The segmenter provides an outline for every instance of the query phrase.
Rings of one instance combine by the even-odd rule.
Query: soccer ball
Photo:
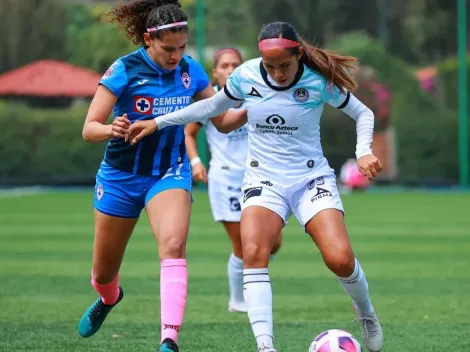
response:
[[[361,346],[354,336],[347,332],[342,330],[333,329],[323,332],[316,337],[310,345],[309,352],[362,352]]]

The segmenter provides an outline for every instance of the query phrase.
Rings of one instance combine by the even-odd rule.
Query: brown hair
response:
[[[237,56],[241,63],[242,61],[243,63],[243,59],[241,54],[239,50],[235,48],[231,47],[225,47],[227,48],[222,48],[216,51],[214,55],[213,66],[215,68],[216,68],[219,62],[222,55],[226,53],[231,53]]]
[[[259,35],[258,41],[274,38],[285,38],[299,43],[298,47],[286,49],[297,55],[302,47],[304,52],[301,58],[301,62],[313,70],[319,73],[344,93],[347,90],[352,91],[356,88],[356,84],[353,79],[351,72],[357,68],[357,58],[350,56],[343,56],[328,50],[321,49],[308,43],[300,37],[295,29],[291,24],[284,22],[275,22],[263,26]]]
[[[107,14],[107,21],[117,23],[126,30],[126,37],[134,42],[134,44],[145,46],[144,35],[149,27],[154,27],[183,21],[187,21],[187,15],[181,9],[181,5],[178,0],[135,0],[127,4],[116,7]],[[187,25],[183,25],[149,33],[152,39],[161,38],[161,34],[165,32],[180,32],[189,30]]]

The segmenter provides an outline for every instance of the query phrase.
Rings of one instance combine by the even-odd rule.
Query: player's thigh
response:
[[[186,244],[189,227],[192,200],[191,195],[191,175],[187,177],[179,178],[166,178],[158,181],[149,191],[146,202],[146,210],[150,225],[158,243],[160,259],[174,259],[186,257]]]
[[[116,217],[104,214],[95,209],[94,213],[95,223],[95,233],[93,255],[93,276],[98,283],[107,283],[112,281],[119,271],[127,244],[137,222],[138,218],[128,218]]]
[[[244,262],[246,267],[267,267],[269,261],[269,257],[283,227],[286,224],[290,211],[289,207],[281,193],[275,191],[267,186],[253,186],[245,189],[243,199],[241,225],[241,232],[243,255]]]

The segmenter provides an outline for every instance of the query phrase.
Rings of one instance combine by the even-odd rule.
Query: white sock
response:
[[[355,267],[354,271],[351,276],[344,278],[338,277],[339,282],[340,282],[344,289],[351,298],[357,310],[358,316],[362,316],[370,314],[374,312],[369,295],[368,285],[365,274],[362,269],[357,259],[355,259]]]
[[[244,302],[243,289],[243,260],[237,257],[232,253],[229,259],[227,269],[228,273],[230,296],[230,302],[242,303]]]
[[[243,270],[244,288],[244,298],[247,305],[248,315],[252,329],[258,345],[258,348],[267,347],[273,348],[273,324],[272,301],[272,294],[271,285],[267,267],[262,269],[247,269]]]

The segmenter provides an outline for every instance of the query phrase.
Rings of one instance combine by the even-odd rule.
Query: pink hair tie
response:
[[[164,25],[160,25],[156,27],[152,27],[146,29],[149,33],[165,29],[180,26],[185,26],[187,25],[187,21],[180,21],[182,22],[177,22],[169,24]]]
[[[259,50],[261,51],[273,49],[282,49],[299,47],[300,45],[298,42],[291,40],[283,38],[271,38],[269,39],[265,39],[260,41],[259,44]]]

